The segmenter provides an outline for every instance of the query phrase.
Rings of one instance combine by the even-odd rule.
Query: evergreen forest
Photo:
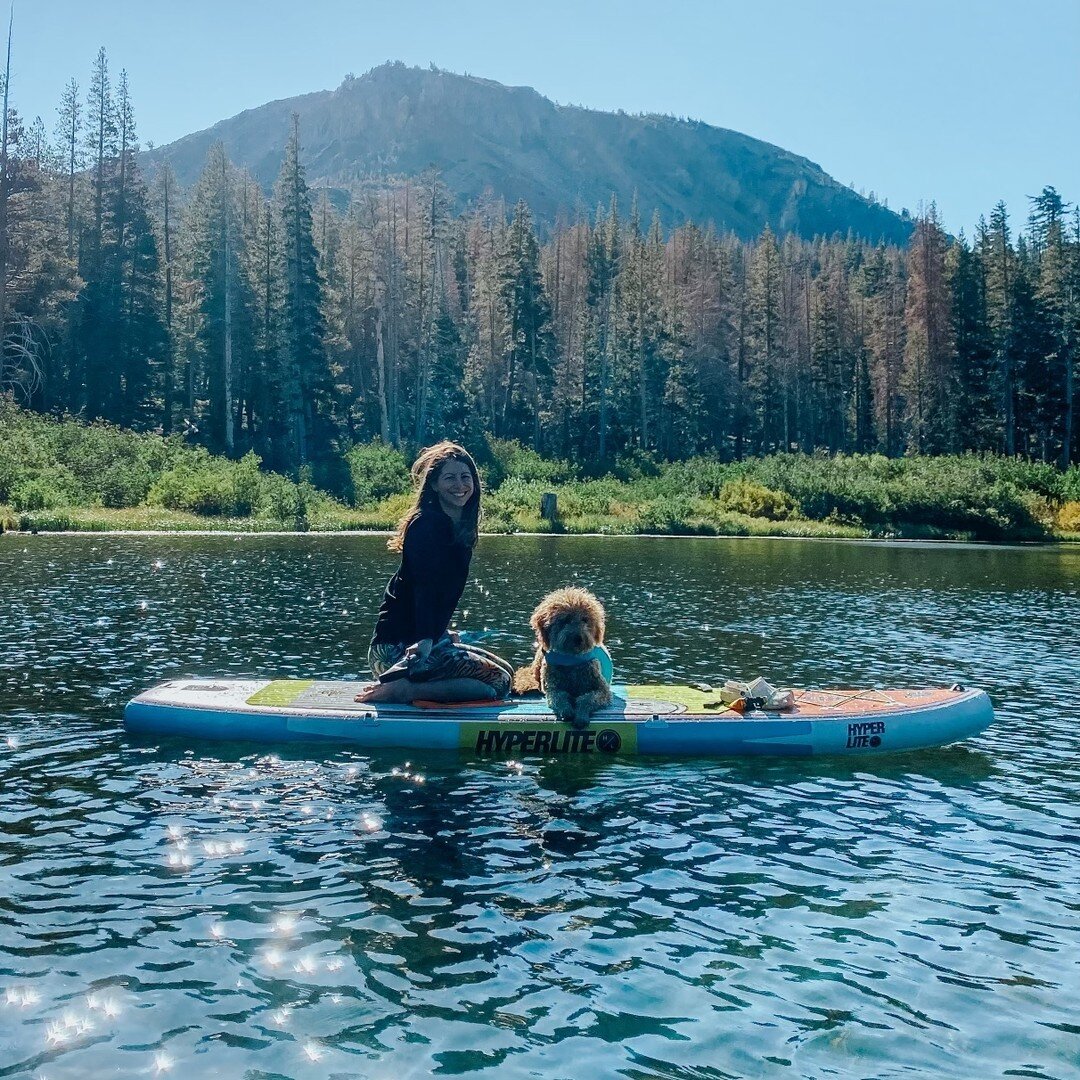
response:
[[[0,390],[34,411],[181,437],[211,453],[238,459],[253,451],[265,467],[341,492],[349,447],[377,440],[406,452],[439,438],[508,440],[597,476],[628,460],[675,461],[708,454],[728,463],[788,451],[905,456],[987,452],[1065,466],[1080,461],[1076,376],[1080,320],[1080,210],[1046,186],[1014,222],[1004,204],[993,207],[972,237],[950,236],[932,205],[921,212],[906,248],[845,236],[761,235],[749,242],[704,222],[668,227],[614,201],[576,219],[536,223],[528,207],[487,199],[460,212],[436,173],[359,182],[347,202],[308,186],[301,160],[303,129],[295,118],[278,180],[269,195],[215,145],[194,188],[181,191],[167,162],[149,178],[141,170],[134,107],[125,72],[114,77],[102,49],[85,86],[69,81],[52,124],[21,118],[5,87],[0,160]]]

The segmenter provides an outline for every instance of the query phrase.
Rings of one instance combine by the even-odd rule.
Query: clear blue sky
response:
[[[12,90],[14,103],[28,120],[40,113],[51,130],[62,88],[73,75],[85,92],[95,51],[104,44],[114,75],[127,68],[140,139],[164,143],[269,100],[336,86],[347,72],[359,74],[391,58],[533,87],[553,100],[601,109],[671,113],[738,130],[807,156],[839,180],[884,197],[895,210],[935,200],[947,229],[970,231],[980,215],[1005,198],[1017,225],[1027,216],[1027,197],[1050,183],[1069,201],[1080,200],[1080,0],[737,0],[540,0],[531,4],[492,0],[86,0],[16,0]]]

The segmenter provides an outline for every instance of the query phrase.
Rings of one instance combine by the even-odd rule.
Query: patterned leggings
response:
[[[424,670],[424,681],[456,679],[473,679],[490,686],[498,698],[505,698],[509,693],[513,677],[513,670],[507,662],[493,653],[472,644],[452,643],[444,637],[433,648],[434,665]],[[368,661],[373,673],[377,678],[402,659],[408,646],[400,643],[373,643],[368,650]]]

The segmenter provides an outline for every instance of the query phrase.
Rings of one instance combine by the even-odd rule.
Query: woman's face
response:
[[[455,521],[459,519],[463,509],[473,494],[475,486],[470,468],[466,462],[455,459],[449,459],[440,467],[434,482],[434,487],[443,511]]]

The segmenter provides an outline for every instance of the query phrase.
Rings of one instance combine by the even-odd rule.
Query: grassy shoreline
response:
[[[892,459],[879,455],[778,454],[734,463],[706,457],[667,463],[645,454],[610,462],[598,476],[571,462],[545,459],[522,445],[485,437],[475,449],[486,487],[482,531],[491,534],[790,537],[797,538],[1071,543],[1080,541],[1080,465],[1061,471],[1045,463],[988,455]],[[264,471],[253,452],[237,460],[215,456],[180,439],[28,413],[0,397],[0,529],[22,532],[125,532],[192,533],[387,532],[395,527],[412,500],[407,459],[401,450],[376,442],[356,445],[331,460],[318,485],[318,469],[288,477]],[[555,493],[559,510],[554,522],[540,516],[541,497]]]
[[[12,534],[24,535],[32,533],[97,534],[152,533],[163,534],[251,535],[354,534],[390,535],[395,520],[379,513],[318,515],[290,528],[270,518],[217,518],[211,526],[206,517],[178,511],[163,511],[155,506],[113,510],[101,507],[68,507],[60,510],[17,513],[10,507],[0,505],[0,520]],[[605,523],[582,518],[550,526],[538,519],[521,523],[522,527],[507,528],[503,521],[497,529],[481,528],[482,535],[635,536],[723,536],[852,539],[872,538],[866,530],[807,521],[778,523],[759,518],[745,518],[745,524],[736,523],[730,531],[677,528],[664,532],[605,527]]]
[[[167,536],[299,536],[307,534],[323,536],[372,535],[388,536],[394,531],[391,524],[371,524],[368,515],[357,515],[358,520],[310,520],[300,527],[283,527],[281,522],[269,519],[247,518],[216,519],[212,524],[200,515],[149,507],[110,510],[102,507],[67,508],[60,513],[16,514],[13,508],[0,504],[0,521],[4,533],[17,537],[38,534],[102,536],[144,535]],[[1043,538],[977,538],[970,534],[917,527],[874,533],[869,530],[814,521],[782,522],[746,517],[745,524],[728,530],[682,529],[674,528],[667,532],[651,531],[606,530],[586,520],[572,521],[570,527],[550,528],[481,529],[481,535],[496,535],[631,538],[714,538],[843,540],[865,542],[1005,543],[1031,545],[1080,544],[1080,531],[1060,531]]]

